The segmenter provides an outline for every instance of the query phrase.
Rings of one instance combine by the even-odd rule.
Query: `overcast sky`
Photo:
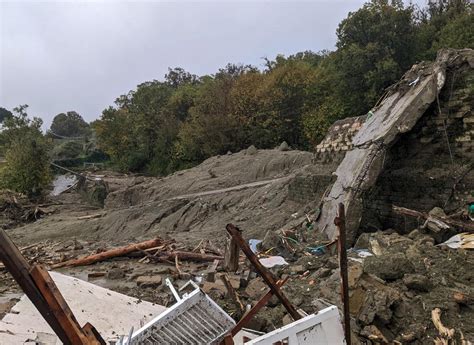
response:
[[[335,32],[338,24],[349,12],[358,9],[364,1],[354,0],[317,0],[301,2],[223,1],[208,2],[184,1],[163,2],[155,1],[129,2],[122,1],[68,2],[0,1],[0,106],[10,109],[20,104],[29,104],[29,114],[43,118],[47,128],[55,114],[75,109],[88,121],[98,118],[102,110],[113,103],[116,97],[127,92],[143,81],[163,78],[168,67],[181,67],[197,75],[213,73],[230,62],[252,64],[262,67],[262,57],[274,58],[279,53],[287,55],[306,50],[334,49],[336,38]]]

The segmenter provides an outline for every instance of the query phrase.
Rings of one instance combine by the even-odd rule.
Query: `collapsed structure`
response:
[[[342,201],[346,206],[349,244],[353,244],[359,232],[402,226],[408,231],[414,228],[414,223],[401,224],[400,218],[393,214],[392,204],[428,211],[435,207],[440,207],[452,212],[466,205],[474,193],[474,172],[473,168],[474,154],[474,116],[471,110],[474,100],[473,86],[474,82],[474,54],[471,49],[458,51],[442,49],[434,63],[420,63],[407,72],[399,82],[388,89],[382,100],[367,116],[339,121],[331,127],[329,135],[317,148],[318,153],[327,155],[334,153],[340,157],[341,152],[345,153],[335,173],[337,178],[322,203],[321,215],[317,225],[331,238],[337,236],[333,222],[338,204]]]

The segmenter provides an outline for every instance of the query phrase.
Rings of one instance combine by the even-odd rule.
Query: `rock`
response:
[[[387,339],[379,329],[374,325],[365,326],[361,333],[361,335],[377,343],[387,344],[389,343]]]
[[[427,292],[432,288],[431,283],[429,279],[425,276],[420,274],[405,274],[403,278],[403,282],[409,289],[423,292]]]
[[[359,280],[363,273],[363,269],[361,264],[353,264],[349,266],[348,267],[348,284],[350,289],[353,289],[357,284]]]
[[[217,282],[207,282],[207,281],[203,283],[202,290],[207,294],[212,293],[210,292],[214,291],[218,292],[221,296],[224,296],[227,292],[227,291],[224,285]]]
[[[422,235],[418,229],[415,229],[411,231],[407,236],[409,238],[413,240],[414,240],[418,238]]]
[[[318,269],[315,274],[318,279],[319,277],[319,279],[328,277],[332,273],[332,269],[323,267],[319,269]]]
[[[279,149],[281,151],[287,151],[289,150],[289,146],[287,142],[285,141],[284,141],[280,144]]]
[[[435,243],[435,239],[432,237],[427,235],[423,235],[425,236],[422,236],[416,240],[415,245],[419,247],[426,245],[428,245],[433,246]]]
[[[304,266],[302,265],[295,265],[290,267],[290,274],[294,275],[299,274],[301,274],[305,272],[306,270]]]
[[[446,217],[444,210],[439,207],[434,207],[428,214],[439,218],[443,218]]]
[[[354,246],[354,249],[368,249],[370,245],[369,241],[372,234],[370,233],[362,233],[358,238]]]
[[[267,250],[271,248],[278,248],[281,242],[278,231],[270,230],[268,231],[267,231],[261,244],[262,251],[263,250]]]
[[[368,257],[364,260],[363,267],[364,272],[372,274],[382,279],[387,280],[394,280],[402,278],[405,274],[414,272],[414,268],[412,264],[403,253],[397,253],[393,254],[386,254],[382,256],[372,256]]]
[[[252,155],[256,154],[258,150],[256,148],[254,145],[252,145],[248,147],[246,151],[247,156],[248,155]]]
[[[125,273],[123,269],[119,268],[113,268],[109,270],[108,269],[106,276],[108,279],[112,279],[112,280],[116,279],[120,279],[125,277]]]
[[[267,291],[268,289],[267,285],[263,282],[263,280],[259,278],[254,278],[256,279],[251,280],[245,290],[245,292],[251,299],[256,300],[260,299]]]
[[[285,326],[293,322],[293,321],[292,317],[288,314],[285,314],[285,315],[282,320],[283,327],[284,326]]]
[[[138,286],[146,288],[153,287],[159,287],[162,283],[162,277],[159,275],[156,275],[152,276],[141,276],[137,277],[136,281],[137,285]]]

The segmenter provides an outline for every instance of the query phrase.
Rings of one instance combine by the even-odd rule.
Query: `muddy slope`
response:
[[[59,209],[57,213],[24,227],[16,229],[11,233],[18,239],[27,242],[49,238],[56,239],[75,237],[83,239],[97,239],[114,241],[161,236],[175,239],[188,243],[193,243],[209,238],[214,240],[218,243],[224,241],[225,225],[231,221],[248,230],[248,235],[262,239],[267,230],[276,230],[303,213],[305,205],[301,202],[293,201],[288,198],[288,185],[296,174],[309,169],[313,158],[313,153],[298,151],[261,150],[244,150],[239,153],[213,157],[194,168],[179,172],[164,178],[131,177],[128,185],[109,194],[103,210],[89,211],[88,214],[100,214],[100,218],[80,219],[85,213],[74,209],[63,210]]]

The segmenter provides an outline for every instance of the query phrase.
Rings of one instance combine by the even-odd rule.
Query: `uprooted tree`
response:
[[[28,106],[25,104],[13,109],[14,115],[4,121],[3,130],[0,135],[5,147],[5,152],[6,164],[0,171],[0,188],[7,188],[25,194],[29,197],[34,197],[40,195],[51,179],[49,167],[48,146],[46,140],[41,131],[42,120],[38,118],[30,119],[26,111]]]

